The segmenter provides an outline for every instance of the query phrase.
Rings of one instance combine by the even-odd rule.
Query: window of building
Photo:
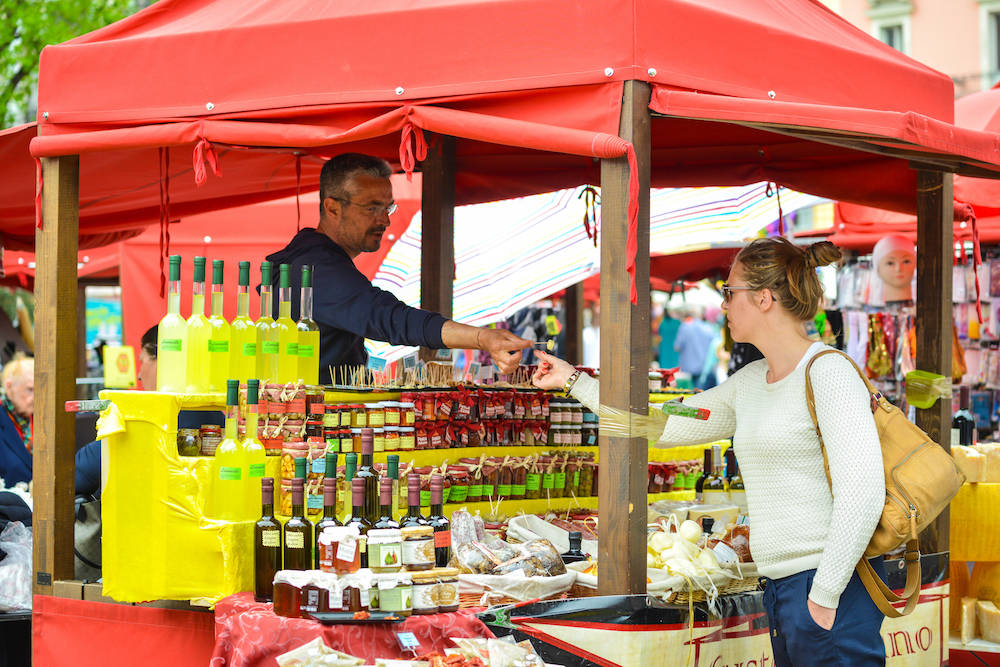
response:
[[[981,88],[986,89],[992,87],[1000,78],[1000,0],[979,0],[980,36],[980,64],[981,68],[980,81]]]
[[[912,12],[912,3],[908,0],[869,0],[869,7],[868,16],[871,21],[871,34],[884,43],[904,53],[909,53],[910,49],[909,39],[910,27],[910,16]]]

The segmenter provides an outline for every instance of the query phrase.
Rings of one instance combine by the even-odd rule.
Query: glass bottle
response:
[[[582,539],[582,534],[578,531],[570,531],[568,535],[569,543],[569,550],[560,555],[564,563],[571,563],[588,560],[588,556],[581,551]]]
[[[391,516],[395,517],[399,515],[399,455],[391,454],[387,456],[387,476],[391,482],[392,495],[391,510]]]
[[[277,383],[294,383],[298,378],[298,333],[295,322],[291,318],[291,293],[289,272],[291,267],[287,264],[280,264],[279,269],[279,315],[271,329],[276,333],[279,345],[278,360]]]
[[[172,254],[169,259],[169,288],[166,314],[158,325],[157,358],[158,363],[156,391],[167,392],[184,392],[186,388],[187,356],[188,350],[186,321],[180,314],[180,301],[181,295],[180,270],[181,256]],[[151,391],[154,387],[143,387]]]
[[[274,478],[261,478],[261,489],[262,513],[255,525],[254,538],[255,600],[259,602],[267,602],[273,599],[273,581],[275,573],[281,569],[281,525],[274,517],[273,501],[274,497]]]
[[[341,522],[337,519],[336,512],[337,490],[337,481],[335,476],[326,476],[323,481],[324,509],[323,517],[316,525],[315,532],[316,544],[314,569],[320,569],[320,559],[319,538],[325,528],[341,526]],[[334,455],[328,455],[327,463],[329,461],[329,457]]]
[[[951,429],[951,444],[970,446],[976,444],[976,425],[975,418],[970,409],[971,401],[971,388],[967,385],[960,385],[959,390],[959,410],[954,414]]]
[[[237,315],[230,325],[230,368],[228,377],[236,379],[241,383],[245,383],[251,378],[259,377],[257,373],[257,351],[256,338],[257,334],[254,323],[249,316],[249,284],[250,262],[241,260],[239,267],[237,297]]]
[[[246,520],[246,510],[243,480],[244,460],[243,449],[238,439],[238,383],[231,379],[227,383],[225,426],[224,437],[216,449],[212,465],[213,471],[212,498],[210,516],[217,519],[232,521]]]
[[[374,430],[370,428],[364,428],[361,435],[361,460],[355,476],[364,480],[365,496],[364,515],[371,525],[379,518],[379,497],[378,474],[374,467]]]
[[[430,484],[431,500],[430,514],[428,518],[429,525],[433,528],[435,551],[435,567],[447,567],[451,553],[451,540],[450,521],[443,515],[443,476],[435,474],[431,476]]]
[[[268,260],[261,263],[260,308],[260,315],[255,324],[256,334],[257,359],[256,364],[256,377],[265,381],[277,382],[278,369],[278,344],[276,333],[273,329],[274,321],[272,317],[272,264]]]
[[[297,477],[292,479],[292,515],[283,527],[283,570],[306,570],[311,568],[313,561],[311,552],[313,543],[312,534],[312,524],[304,517],[304,480]]]
[[[428,521],[420,512],[421,507],[420,500],[420,488],[421,482],[418,474],[411,472],[408,478],[408,512],[400,520],[400,526],[404,528],[407,527],[424,526],[428,525]]]
[[[740,512],[745,514],[747,510],[745,488],[733,447],[732,446],[725,452],[726,464],[726,470],[728,478],[729,493],[730,501],[740,509]]]
[[[246,515],[251,518],[255,512],[256,504],[259,494],[259,481],[264,477],[266,464],[266,451],[258,437],[259,401],[259,380],[250,378],[247,382],[247,391],[245,427],[244,439],[241,443],[245,466],[245,487],[244,491],[247,505]],[[234,379],[230,382],[239,382]]]
[[[221,392],[225,390],[226,382],[230,377],[230,356],[231,328],[223,313],[224,293],[223,289],[224,277],[224,260],[212,260],[212,281],[210,307],[210,313],[208,318],[209,336],[206,355],[207,359],[208,390],[212,392]]]
[[[194,257],[194,272],[192,290],[192,312],[186,323],[188,350],[187,356],[186,387],[185,391],[189,393],[203,393],[208,391],[209,379],[206,372],[207,364],[208,343],[210,336],[210,328],[205,313],[205,271],[206,261],[205,257]]]
[[[357,526],[360,536],[358,541],[361,554],[361,568],[368,568],[368,562],[366,538],[368,530],[373,527],[372,523],[364,514],[364,509],[366,502],[366,488],[365,479],[356,476],[352,481],[352,513],[351,517],[345,524],[345,526]]]
[[[702,471],[695,483],[696,499],[699,503],[703,501],[703,489],[705,481],[711,474],[712,470],[712,451],[710,447],[706,447],[703,453],[703,464]]]
[[[702,502],[705,504],[727,504],[729,501],[728,491],[722,469],[721,445],[712,445],[712,473],[705,479],[703,487],[703,498]]]
[[[343,481],[343,488],[340,496],[343,500],[343,508],[339,511],[339,515],[345,517],[345,522],[350,516],[348,510],[352,497],[352,482],[356,472],[357,466],[357,454],[352,452],[347,454],[345,458],[345,477]]]
[[[303,265],[302,270],[300,305],[300,318],[296,325],[298,336],[298,369],[297,378],[302,379],[306,385],[318,385],[318,373],[320,353],[320,335],[318,326],[312,318],[313,306],[312,267],[308,265]]]
[[[374,524],[374,529],[396,529],[400,528],[400,524],[394,517],[392,511],[392,480],[387,477],[383,477],[380,481],[380,491],[379,495],[380,501],[379,519]]]

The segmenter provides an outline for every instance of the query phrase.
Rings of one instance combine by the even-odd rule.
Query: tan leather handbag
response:
[[[888,617],[898,617],[910,613],[919,599],[921,576],[917,535],[935,519],[957,493],[966,479],[949,454],[877,391],[849,356],[837,350],[825,350],[812,357],[806,367],[806,400],[822,450],[827,478],[831,485],[828,459],[823,439],[816,417],[815,402],[810,375],[811,366],[819,358],[827,354],[840,354],[850,361],[866,385],[871,396],[872,408],[882,450],[886,492],[886,500],[879,523],[857,568],[857,572],[876,605]],[[895,550],[904,544],[907,574],[904,592],[898,597],[877,575],[867,559]],[[891,605],[904,600],[906,604],[901,611]]]

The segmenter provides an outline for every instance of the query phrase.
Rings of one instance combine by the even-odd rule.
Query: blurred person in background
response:
[[[3,413],[0,417],[0,478],[3,478],[7,486],[12,486],[18,482],[30,482],[32,475],[32,425],[33,411],[34,359],[21,355],[17,355],[4,366],[0,379],[3,390],[2,402]]]
[[[676,311],[666,308],[663,313],[663,318],[659,325],[658,332],[660,339],[658,349],[658,362],[660,367],[666,369],[678,368],[679,364],[679,356],[674,346],[678,331],[681,326],[681,322],[677,315]]]
[[[678,353],[680,370],[690,376],[695,388],[703,389],[702,381],[708,352],[715,335],[711,328],[701,317],[701,312],[699,308],[692,306],[685,313],[684,321],[678,329],[674,344],[674,350]]]

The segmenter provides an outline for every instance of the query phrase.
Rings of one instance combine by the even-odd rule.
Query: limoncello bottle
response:
[[[312,318],[313,305],[312,267],[308,265],[303,265],[302,272],[300,310],[300,318],[296,326],[298,333],[298,367],[297,378],[302,380],[307,385],[318,385],[318,367],[320,354],[320,335],[318,326]]]
[[[279,383],[294,383],[298,378],[298,331],[295,323],[291,318],[291,307],[290,266],[282,263],[279,268],[279,314],[272,329],[277,332],[279,346],[277,379]]]
[[[206,257],[194,257],[194,274],[192,290],[192,312],[187,321],[187,341],[188,346],[187,365],[186,391],[190,393],[204,393],[209,391],[209,381],[207,373],[208,342],[210,338],[210,326],[204,313],[205,309],[205,275]]]
[[[259,379],[247,379],[247,391],[245,429],[244,438],[241,443],[246,466],[244,476],[246,481],[244,485],[244,499],[245,503],[244,512],[247,519],[255,518],[260,503],[261,489],[261,481],[265,475],[266,457],[266,452],[258,437],[258,415]]]
[[[228,380],[226,392],[226,413],[224,438],[216,450],[212,468],[213,472],[212,501],[210,505],[210,516],[220,520],[236,521],[245,519],[246,509],[244,486],[244,452],[238,437],[238,395],[239,385],[236,380]]]
[[[167,313],[158,325],[158,366],[156,391],[165,392],[183,392],[186,388],[187,355],[188,351],[186,321],[180,314],[180,270],[181,256],[172,254],[169,259],[169,287],[167,307]],[[153,387],[144,387],[152,391]]]
[[[223,288],[224,260],[213,260],[212,265],[213,275],[211,291],[211,300],[210,315],[208,319],[210,335],[207,345],[207,358],[208,390],[212,392],[225,392],[227,380],[230,376],[230,356],[231,328],[223,313],[224,292]]]
[[[260,315],[255,324],[256,331],[257,359],[256,377],[263,382],[276,382],[278,377],[278,343],[276,333],[273,329],[274,321],[272,315],[272,264],[268,260],[261,263],[260,310]]]
[[[239,273],[237,297],[237,314],[230,326],[230,365],[229,378],[237,379],[241,384],[245,383],[251,378],[257,377],[256,369],[257,359],[256,329],[253,322],[249,317],[249,282],[250,262],[242,260],[239,264]],[[259,503],[259,499],[255,497],[255,506]]]

